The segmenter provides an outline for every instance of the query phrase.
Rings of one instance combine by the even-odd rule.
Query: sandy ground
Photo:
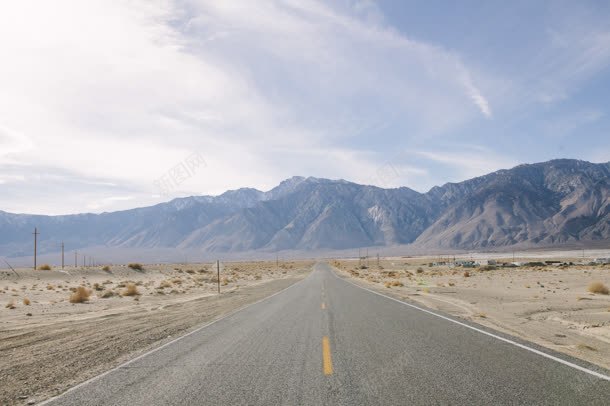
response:
[[[202,324],[276,292],[302,278],[310,271],[312,262],[294,262],[244,262],[223,264],[221,271],[221,295],[216,294],[217,284],[215,264],[144,265],[144,269],[140,271],[123,266],[111,266],[107,271],[100,268],[68,268],[62,270],[40,271],[17,269],[19,276],[9,270],[0,272],[0,382],[0,405],[32,404],[61,392],[139,354],[185,333]],[[84,303],[71,303],[70,299],[79,286],[91,295]]]
[[[610,369],[610,295],[596,294],[587,291],[590,283],[598,281],[610,288],[610,266],[548,266],[509,268],[500,268],[493,270],[454,268],[447,266],[427,266],[436,258],[394,258],[386,260],[381,260],[378,267],[376,259],[369,260],[367,269],[362,269],[362,264],[357,260],[334,261],[333,265],[340,269],[343,273],[368,286],[400,298],[420,303],[428,307],[473,321]],[[568,262],[577,258],[566,258]]]

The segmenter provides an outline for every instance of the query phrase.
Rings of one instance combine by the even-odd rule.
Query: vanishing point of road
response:
[[[76,387],[47,403],[54,405],[409,405],[449,404],[478,405],[522,404],[529,405],[548,404],[557,405],[610,404],[610,382],[607,371],[502,334],[360,288],[335,274],[329,264],[317,263],[309,276],[281,292],[210,324]]]

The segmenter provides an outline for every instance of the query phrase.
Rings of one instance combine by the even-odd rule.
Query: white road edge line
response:
[[[400,300],[383,294],[354,283],[344,278],[339,277],[334,271],[331,271],[336,278],[354,286],[385,298],[402,304],[437,317],[470,329],[480,333],[494,338],[507,343],[534,353],[560,363],[604,380],[610,381],[610,376],[605,375],[596,371],[591,370],[573,363],[538,350],[536,349],[506,338],[500,336],[450,318],[426,309]]]
[[[301,283],[311,276],[314,271],[312,270],[306,277],[279,291],[273,294],[241,307],[226,314],[221,317],[201,326],[190,332],[142,354],[119,365],[74,386],[62,393],[51,398],[47,399],[37,405],[45,405],[62,397],[79,388],[97,380],[113,372],[139,360],[177,342],[206,328],[239,312],[257,304],[267,300]]]

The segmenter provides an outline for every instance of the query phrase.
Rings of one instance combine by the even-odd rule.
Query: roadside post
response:
[[[37,266],[37,237],[40,233],[38,232],[36,226],[33,234],[34,236],[34,270],[36,270]]]
[[[220,294],[220,271],[219,260],[217,260],[217,284],[218,294]]]

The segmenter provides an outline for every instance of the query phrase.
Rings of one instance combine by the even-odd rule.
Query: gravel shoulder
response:
[[[233,269],[233,279],[224,287],[221,296],[214,293],[214,284],[194,282],[190,289],[185,288],[190,275],[182,273],[180,290],[173,289],[173,293],[159,293],[161,289],[154,284],[174,277],[179,268],[148,271],[131,278],[142,280],[141,293],[133,298],[116,295],[109,299],[93,296],[88,303],[72,304],[65,298],[59,301],[48,298],[55,291],[34,288],[51,282],[53,274],[43,274],[42,283],[40,273],[29,279],[27,272],[17,285],[28,287],[10,296],[27,294],[33,302],[26,306],[15,300],[17,307],[11,310],[2,305],[0,331],[0,405],[34,404],[56,395],[113,367],[189,332],[202,325],[281,290],[304,278],[310,272],[311,264],[297,263],[286,266],[287,271],[271,272],[272,264],[253,266],[236,265]],[[60,276],[65,285],[83,284],[84,279],[89,286],[97,277],[95,272],[75,272]],[[119,287],[126,276],[115,270],[110,277],[104,272],[101,277],[112,280]],[[143,288],[149,283],[150,289]]]

